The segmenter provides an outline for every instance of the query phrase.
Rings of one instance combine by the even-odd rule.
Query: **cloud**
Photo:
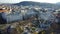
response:
[[[21,1],[19,0],[0,0],[0,3],[19,3]]]

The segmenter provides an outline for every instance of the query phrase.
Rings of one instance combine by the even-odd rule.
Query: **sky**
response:
[[[46,3],[44,2],[49,3],[55,3],[60,2],[60,0],[0,0],[0,3],[18,3],[22,1],[30,1],[39,2],[43,2]]]

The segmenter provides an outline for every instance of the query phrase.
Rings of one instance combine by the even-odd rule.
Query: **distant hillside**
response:
[[[44,3],[36,2],[28,1],[24,1],[16,4],[13,5],[16,5],[21,6],[19,5],[28,6],[32,6],[30,5],[34,6],[38,6],[44,8],[53,8],[57,9],[60,8],[60,5],[48,3]]]
[[[28,6],[32,6],[30,5],[35,6],[40,6],[45,7],[50,7],[54,5],[49,3],[44,3],[36,2],[29,1],[25,1],[15,4],[16,5],[20,6],[18,5]],[[47,6],[47,5],[48,5],[49,6]]]
[[[13,5],[22,6],[20,5],[25,6],[38,6],[44,8],[49,8],[60,9],[60,2],[56,3],[57,4],[45,3],[38,2],[28,1],[24,1],[19,3],[13,4],[7,4],[9,3],[5,4],[0,4],[1,5],[9,5],[7,6],[11,5],[15,6]]]

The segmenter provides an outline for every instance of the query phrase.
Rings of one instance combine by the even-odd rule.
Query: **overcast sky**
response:
[[[0,3],[18,3],[22,1],[30,1],[41,2],[51,3],[55,3],[60,2],[60,0],[0,0]]]

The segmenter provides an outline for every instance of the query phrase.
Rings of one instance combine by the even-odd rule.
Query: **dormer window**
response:
[[[2,8],[3,10],[7,8]]]

